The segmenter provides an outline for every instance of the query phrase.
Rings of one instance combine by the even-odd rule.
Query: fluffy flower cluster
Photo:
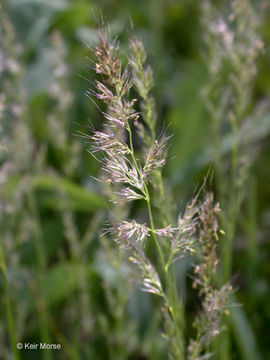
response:
[[[139,224],[134,220],[130,221],[132,222],[124,221],[120,222],[115,228],[116,237],[120,244],[124,242],[129,242],[134,241],[140,244],[142,244],[145,239],[150,233],[150,229],[144,224]]]
[[[135,111],[134,106],[136,99],[127,100],[125,97],[129,92],[132,85],[129,78],[128,68],[126,68],[122,72],[122,64],[119,58],[118,47],[114,44],[109,44],[105,36],[100,33],[99,44],[95,49],[95,53],[97,60],[95,67],[96,73],[103,75],[103,82],[96,80],[96,92],[94,93],[97,98],[103,100],[106,104],[109,110],[103,114],[110,126],[115,127],[119,126],[124,128],[129,120],[133,120],[138,118],[138,113]]]
[[[141,285],[142,290],[159,296],[164,298],[164,291],[162,287],[160,279],[155,269],[149,260],[141,249],[136,246],[133,246],[131,255],[129,258],[130,261],[138,267],[141,271],[140,273],[141,275],[142,287]]]
[[[124,140],[123,131],[128,133],[131,137],[131,128],[134,123],[138,123],[139,114],[134,107],[136,100],[135,98],[129,99],[129,93],[132,83],[127,66],[122,71],[122,65],[117,44],[108,42],[105,35],[100,34],[99,39],[99,43],[96,47],[94,52],[97,60],[94,68],[97,74],[102,76],[101,81],[97,80],[95,83],[96,91],[89,91],[87,95],[93,95],[104,102],[106,106],[106,110],[103,114],[106,120],[105,126],[103,131],[92,130],[91,138],[92,142],[91,153],[99,152],[103,153],[102,168],[108,183],[117,183],[122,185],[122,188],[116,192],[117,197],[117,201],[129,201],[147,198],[145,184],[152,171],[158,167],[162,167],[165,163],[166,137],[156,141],[150,149],[146,156],[145,165],[140,165],[134,154],[132,142],[130,141],[129,146]]]
[[[164,137],[159,140],[160,141],[156,140],[153,145],[150,149],[147,155],[144,167],[143,168],[143,178],[147,178],[153,170],[161,167],[164,166],[165,162],[165,155],[167,147],[167,142],[168,138]]]
[[[144,70],[145,54],[143,44],[136,40],[130,42],[132,57],[130,61],[133,71],[133,77],[131,81],[127,66],[122,71],[122,65],[117,44],[108,42],[105,35],[100,34],[99,43],[94,50],[97,61],[94,68],[97,74],[102,76],[102,81],[96,80],[96,91],[92,93],[106,104],[106,109],[103,113],[106,121],[103,131],[92,130],[92,153],[101,152],[103,156],[101,161],[103,173],[106,177],[105,182],[118,185],[114,202],[140,200],[150,201],[148,186],[152,172],[165,164],[166,146],[168,138],[163,135],[157,140],[153,140],[146,154],[144,164],[142,164],[136,159],[132,141],[132,132],[131,127],[138,122],[139,114],[134,108],[136,99],[129,99],[129,92],[133,83],[145,103],[152,87],[148,71]],[[135,242],[137,246],[142,247],[146,238],[150,235],[168,240],[170,244],[170,251],[167,266],[186,254],[195,252],[195,243],[193,238],[196,228],[197,221],[195,216],[198,210],[196,199],[187,207],[183,216],[178,218],[178,225],[174,227],[169,225],[159,229],[149,228],[144,224],[139,224],[134,220],[130,222],[124,221],[112,227],[111,232],[116,238],[118,243],[130,250]],[[129,139],[129,143],[125,141],[125,132]]]

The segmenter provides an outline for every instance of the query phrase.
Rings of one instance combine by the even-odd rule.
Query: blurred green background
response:
[[[213,161],[211,150],[210,120],[201,93],[207,81],[207,67],[203,55],[203,35],[199,2],[195,0],[11,0],[1,0],[0,77],[1,152],[0,189],[0,231],[12,308],[15,315],[15,342],[54,342],[63,344],[61,351],[22,350],[19,355],[24,359],[167,359],[166,342],[160,335],[158,314],[154,313],[155,299],[137,290],[130,290],[132,285],[122,283],[108,259],[111,244],[103,244],[98,235],[106,217],[107,202],[101,194],[98,183],[90,177],[98,174],[99,166],[87,151],[89,147],[88,141],[78,136],[80,132],[87,133],[89,121],[97,127],[101,127],[102,116],[92,101],[84,95],[92,86],[94,78],[91,48],[96,43],[98,27],[109,26],[113,37],[117,36],[121,42],[121,51],[126,52],[129,38],[136,36],[143,40],[154,72],[155,82],[154,94],[158,105],[158,124],[160,131],[165,123],[171,135],[170,158],[165,170],[166,181],[171,184],[174,198],[179,200],[179,207],[192,197],[195,186],[201,183]],[[232,359],[248,359],[242,356],[251,346],[253,359],[270,359],[269,337],[270,317],[269,297],[270,169],[269,165],[270,145],[270,115],[269,110],[270,79],[269,64],[270,26],[269,10],[266,6],[258,32],[266,46],[258,61],[258,70],[246,116],[257,113],[260,120],[251,127],[251,152],[257,153],[250,169],[234,241],[233,274],[232,282],[242,306],[237,314],[238,332],[232,334]],[[6,311],[3,293],[5,285],[1,279],[0,316],[0,360],[12,359],[7,333]],[[181,261],[178,271],[178,280],[184,292],[186,275],[189,271],[188,263]],[[193,294],[187,294],[187,311],[194,311]],[[209,188],[215,190],[215,174]],[[131,295],[126,300],[121,294],[129,291]],[[253,4],[259,7],[264,3],[258,1]],[[247,346],[244,352],[238,349]]]

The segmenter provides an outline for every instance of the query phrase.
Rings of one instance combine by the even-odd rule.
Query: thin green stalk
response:
[[[231,177],[230,181],[231,185],[229,201],[228,208],[228,213],[229,211],[227,222],[227,235],[224,240],[225,243],[223,255],[223,263],[222,278],[223,284],[230,280],[232,272],[232,249],[236,223],[237,209],[236,203],[237,199],[237,175],[238,153],[238,129],[235,121],[232,122],[233,140],[233,144],[231,156]]]
[[[175,281],[174,276],[170,273],[168,268],[166,265],[165,259],[159,243],[156,236],[151,206],[150,197],[147,186],[145,184],[146,199],[148,208],[148,212],[150,224],[151,232],[157,248],[160,258],[163,270],[165,274],[165,279],[168,289],[168,293],[169,297],[166,296],[165,300],[172,318],[173,319],[176,335],[178,340],[181,345],[181,350],[182,354],[181,359],[184,359],[183,350],[183,338],[182,334],[178,325],[180,325],[178,320],[176,308],[176,304],[180,304],[179,298],[177,296],[177,292],[175,288]]]
[[[150,198],[148,188],[145,182],[143,180],[143,184],[145,195],[145,199],[147,203],[151,230],[152,235],[156,246],[160,257],[161,263],[164,269],[166,268],[166,263],[159,243],[156,237],[155,232],[152,213],[151,209]],[[131,129],[129,123],[127,123],[127,129],[129,134],[130,150],[130,154],[134,164],[139,175],[141,173],[134,154],[134,150]]]
[[[256,197],[256,180],[254,176],[251,176],[250,178],[248,195],[247,214],[247,218],[243,222],[242,227],[243,225],[247,236],[247,261],[249,265],[247,270],[247,274],[249,279],[249,287],[251,293],[253,290],[254,280],[256,276],[257,267],[258,263],[258,243],[256,237],[257,225],[257,221],[256,216],[257,218]]]
[[[0,270],[2,274],[5,300],[6,314],[7,318],[8,332],[11,349],[15,360],[20,360],[20,356],[18,351],[16,347],[16,343],[17,343],[15,335],[14,319],[12,311],[11,301],[9,291],[8,283],[6,273],[6,267],[3,250],[1,244],[0,247]]]
[[[152,213],[150,199],[149,193],[146,185],[145,184],[146,197],[147,195],[146,199],[148,210],[150,225],[152,236],[153,238],[159,254],[161,262],[161,264],[166,274],[167,274],[167,271],[165,259],[159,243],[155,234],[155,230],[154,225]]]
[[[42,243],[42,236],[40,220],[38,216],[38,211],[35,200],[34,195],[31,190],[28,193],[28,200],[31,216],[33,217],[34,227],[34,241],[37,253],[38,266],[39,266],[37,273],[37,280],[39,285],[41,286],[43,276],[46,270],[46,253]],[[39,319],[41,337],[46,343],[50,343],[50,335],[48,325],[48,314],[47,307],[44,303],[44,309],[45,313],[43,318]],[[43,354],[45,360],[52,360],[52,352],[48,351],[44,351]]]
[[[173,275],[169,272],[160,246],[155,234],[155,230],[152,213],[149,194],[147,186],[145,186],[147,196],[147,200],[148,210],[151,232],[158,250],[163,270],[165,274],[165,281],[167,285],[168,289],[168,295],[166,295],[165,300],[167,306],[172,318],[174,325],[175,332],[179,343],[180,344],[181,356],[178,360],[184,359],[183,346],[183,335],[180,330],[178,318],[176,308],[177,303],[181,309],[179,298],[177,296],[177,292],[175,286],[175,280]]]
[[[37,310],[39,314],[44,320],[48,325],[48,326],[58,342],[63,345],[63,350],[67,356],[68,359],[73,360],[79,360],[77,352],[71,345],[69,341],[65,336],[58,328],[52,319],[48,316],[43,299],[39,296],[38,292],[34,285],[31,283],[29,283],[29,287],[35,299]]]
[[[140,170],[136,159],[134,153],[134,149],[133,145],[132,134],[130,126],[128,122],[127,123],[127,130],[129,134],[130,151],[130,154],[134,164],[138,173],[139,174],[140,174]]]
[[[223,285],[224,284],[229,281],[230,281],[232,273],[233,253],[233,241],[235,233],[237,213],[238,209],[237,200],[238,196],[237,185],[238,152],[238,129],[236,119],[240,118],[239,108],[235,108],[235,117],[231,121],[231,125],[233,141],[232,145],[231,158],[230,189],[226,189],[229,191],[229,200],[227,206],[227,213],[228,215],[225,221],[225,227],[226,235],[223,239],[222,269],[221,280]],[[224,342],[222,350],[220,353],[221,360],[230,360],[231,353],[230,326],[228,319],[224,316],[224,322],[226,323],[227,331],[222,334],[220,340]]]
[[[177,303],[182,310],[175,286],[175,281],[174,277],[170,274],[169,270],[166,264],[165,258],[157,238],[155,233],[155,229],[152,212],[151,206],[151,202],[149,193],[148,188],[145,182],[143,180],[143,185],[144,189],[145,197],[147,204],[150,226],[151,232],[153,238],[158,252],[162,268],[165,274],[165,281],[167,285],[168,291],[168,295],[164,294],[164,299],[169,311],[173,321],[175,333],[179,344],[180,344],[181,357],[176,360],[183,360],[184,358],[183,340],[183,336],[178,325],[179,323],[176,308]],[[138,165],[134,154],[134,150],[132,138],[132,134],[129,123],[127,123],[127,130],[129,134],[130,150],[130,154],[136,168],[140,175],[140,170]]]

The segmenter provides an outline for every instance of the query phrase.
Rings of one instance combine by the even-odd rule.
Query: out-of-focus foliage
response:
[[[169,151],[171,159],[166,166],[165,178],[173,187],[174,206],[180,210],[209,171],[207,187],[215,192],[218,188],[215,171],[211,120],[202,91],[209,82],[201,6],[197,0],[114,0],[1,0],[0,15],[0,227],[1,256],[0,307],[0,360],[12,359],[12,333],[14,343],[61,343],[61,351],[22,350],[17,352],[17,359],[167,359],[166,341],[160,336],[160,314],[156,312],[155,300],[137,290],[124,280],[128,271],[113,243],[99,235],[104,229],[108,205],[95,178],[99,172],[98,164],[87,152],[89,145],[83,135],[93,123],[97,129],[101,126],[102,114],[93,101],[85,96],[86,90],[93,87],[92,48],[97,38],[97,29],[109,27],[111,35],[121,40],[121,51],[127,51],[129,39],[135,35],[144,41],[154,72],[154,94],[158,108],[157,120],[160,131],[166,126],[169,134],[173,134]],[[267,331],[270,319],[269,300],[269,273],[270,178],[269,161],[270,115],[269,111],[270,79],[269,73],[270,17],[268,1],[252,1],[259,19],[258,34],[264,43],[264,48],[257,60],[257,74],[244,112],[240,148],[252,157],[241,201],[233,243],[232,280],[240,307],[232,307],[230,331],[232,359],[270,359],[269,337]],[[177,280],[180,292],[186,300],[187,332],[194,335],[188,315],[197,311],[194,293],[186,293],[185,284],[192,274],[192,260],[180,262],[177,266]],[[229,168],[227,163],[234,139],[224,123],[221,129],[220,149],[226,176]],[[231,1],[211,1],[217,10],[226,18]],[[131,210],[144,217],[139,205]]]

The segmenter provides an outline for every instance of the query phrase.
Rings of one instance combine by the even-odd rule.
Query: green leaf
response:
[[[232,328],[234,333],[234,338],[239,348],[239,352],[241,353],[241,358],[247,360],[261,360],[261,357],[258,351],[256,343],[256,338],[252,328],[248,319],[247,318],[243,308],[240,306],[232,306],[230,309],[231,315],[230,319],[231,319]],[[237,304],[237,300],[233,297],[233,302]]]
[[[92,272],[92,269],[90,265],[81,264],[69,262],[63,262],[56,265],[47,272],[43,277],[41,284],[41,293],[45,300],[48,305],[55,305],[64,300],[70,297],[74,292],[80,288],[80,280],[84,278],[89,278]]]
[[[92,25],[92,19],[90,15],[95,10],[95,6],[93,4],[89,4],[89,1],[77,0],[76,2],[72,2],[70,6],[65,9],[57,14],[52,24],[52,28],[56,28],[61,31],[72,36],[74,33],[81,25],[86,24]]]
[[[53,206],[59,206],[60,208],[63,206],[70,208],[74,210],[89,211],[105,208],[106,206],[106,200],[99,195],[95,193],[85,189],[78,185],[64,178],[43,175],[41,176],[37,176],[32,179],[32,183],[35,189],[51,191],[50,197],[43,197],[42,201],[43,205]]]
[[[38,192],[38,200],[42,206],[46,207],[59,209],[66,208],[73,210],[91,212],[96,210],[105,208],[107,204],[106,200],[99,195],[89,190],[87,190],[81,186],[63,177],[42,174],[27,178],[26,177],[18,176],[11,177],[4,187],[4,196],[11,196],[14,191],[15,191],[16,187],[20,185],[22,181],[27,181],[27,186]]]
[[[46,253],[46,257],[50,258],[55,255],[63,244],[65,240],[62,226],[61,222],[55,219],[51,219],[47,220],[45,218],[42,222],[42,247]],[[20,259],[20,263],[27,266],[32,266],[38,264],[37,250],[33,238],[31,240],[21,243],[18,248],[18,252]]]

